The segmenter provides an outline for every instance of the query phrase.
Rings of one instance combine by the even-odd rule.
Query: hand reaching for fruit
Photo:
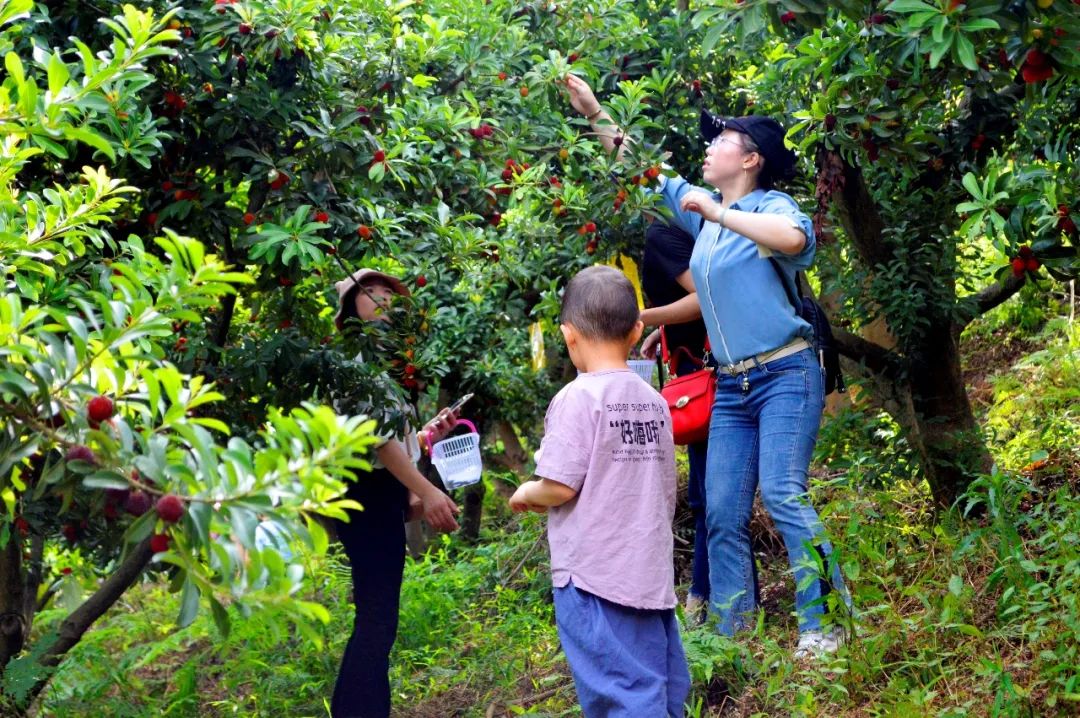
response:
[[[576,75],[568,74],[565,81],[571,104],[579,113],[587,117],[592,116],[602,108],[589,84]]]

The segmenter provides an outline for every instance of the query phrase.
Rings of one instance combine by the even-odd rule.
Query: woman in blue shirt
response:
[[[661,177],[659,191],[673,216],[671,222],[697,237],[689,266],[699,306],[688,297],[669,322],[693,320],[699,311],[705,322],[713,353],[719,363],[716,398],[711,419],[706,480],[706,519],[709,529],[710,599],[722,632],[729,635],[752,624],[756,604],[749,524],[755,490],[760,488],[763,501],[785,543],[796,582],[796,608],[801,636],[795,656],[819,655],[836,649],[840,635],[823,621],[831,590],[848,599],[817,513],[808,502],[808,471],[824,404],[823,372],[810,345],[813,328],[796,314],[781,280],[794,291],[797,271],[810,267],[816,248],[812,223],[789,195],[772,189],[775,182],[793,176],[796,155],[784,145],[784,129],[773,119],[757,116],[722,120],[702,111],[701,131],[708,144],[701,176],[716,192],[695,188],[680,177]],[[585,81],[570,74],[566,81],[572,106],[589,120],[606,150],[615,150],[618,130]]]

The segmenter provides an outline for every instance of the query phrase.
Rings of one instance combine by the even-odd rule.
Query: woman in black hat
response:
[[[837,649],[840,634],[825,620],[832,590],[848,601],[839,570],[817,514],[808,501],[808,470],[824,405],[823,372],[811,347],[813,328],[796,313],[788,297],[795,289],[796,272],[810,267],[816,248],[812,224],[790,196],[774,189],[774,183],[794,176],[795,154],[785,146],[783,126],[769,117],[752,116],[723,120],[703,111],[700,126],[707,148],[701,173],[714,192],[693,187],[682,178],[661,176],[658,191],[672,215],[671,222],[696,238],[689,268],[714,357],[719,361],[715,404],[711,418],[706,483],[711,595],[711,606],[725,635],[752,624],[756,603],[749,525],[755,490],[760,488],[764,503],[785,543],[796,582],[796,605],[800,634],[796,656],[818,655]],[[620,133],[585,81],[571,74],[566,81],[572,106],[589,120],[603,145],[611,152]]]
[[[452,531],[458,527],[454,515],[459,511],[453,500],[428,481],[415,467],[421,453],[416,433],[409,426],[402,436],[386,436],[376,449],[371,472],[358,472],[345,495],[361,504],[363,511],[348,510],[349,522],[335,521],[335,529],[351,565],[355,611],[353,630],[343,656],[331,703],[332,718],[388,718],[390,712],[389,656],[397,633],[400,592],[406,553],[404,521],[423,518],[437,531]],[[339,331],[360,330],[366,322],[389,320],[387,310],[395,294],[407,298],[409,291],[398,278],[370,269],[362,269],[336,284],[340,308],[334,320]],[[436,441],[453,426],[457,417],[445,409],[423,429],[429,442]]]

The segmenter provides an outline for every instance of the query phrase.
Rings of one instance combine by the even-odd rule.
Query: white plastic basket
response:
[[[653,375],[656,368],[656,363],[654,360],[642,359],[630,359],[628,362],[629,367],[640,377],[649,384],[652,384]]]
[[[476,483],[481,479],[482,465],[480,447],[480,437],[474,425],[469,420],[459,420],[457,424],[463,424],[470,428],[470,433],[450,437],[435,443],[431,449],[432,462],[436,468],[446,489],[452,490]]]

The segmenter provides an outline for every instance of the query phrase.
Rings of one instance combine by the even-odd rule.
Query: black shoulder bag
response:
[[[777,274],[787,296],[797,315],[811,325],[814,334],[813,347],[824,370],[825,394],[837,391],[843,394],[846,390],[839,359],[839,352],[828,321],[823,309],[812,299],[803,295],[796,275],[796,295],[793,296],[782,269],[775,258],[770,257],[769,260]]]

